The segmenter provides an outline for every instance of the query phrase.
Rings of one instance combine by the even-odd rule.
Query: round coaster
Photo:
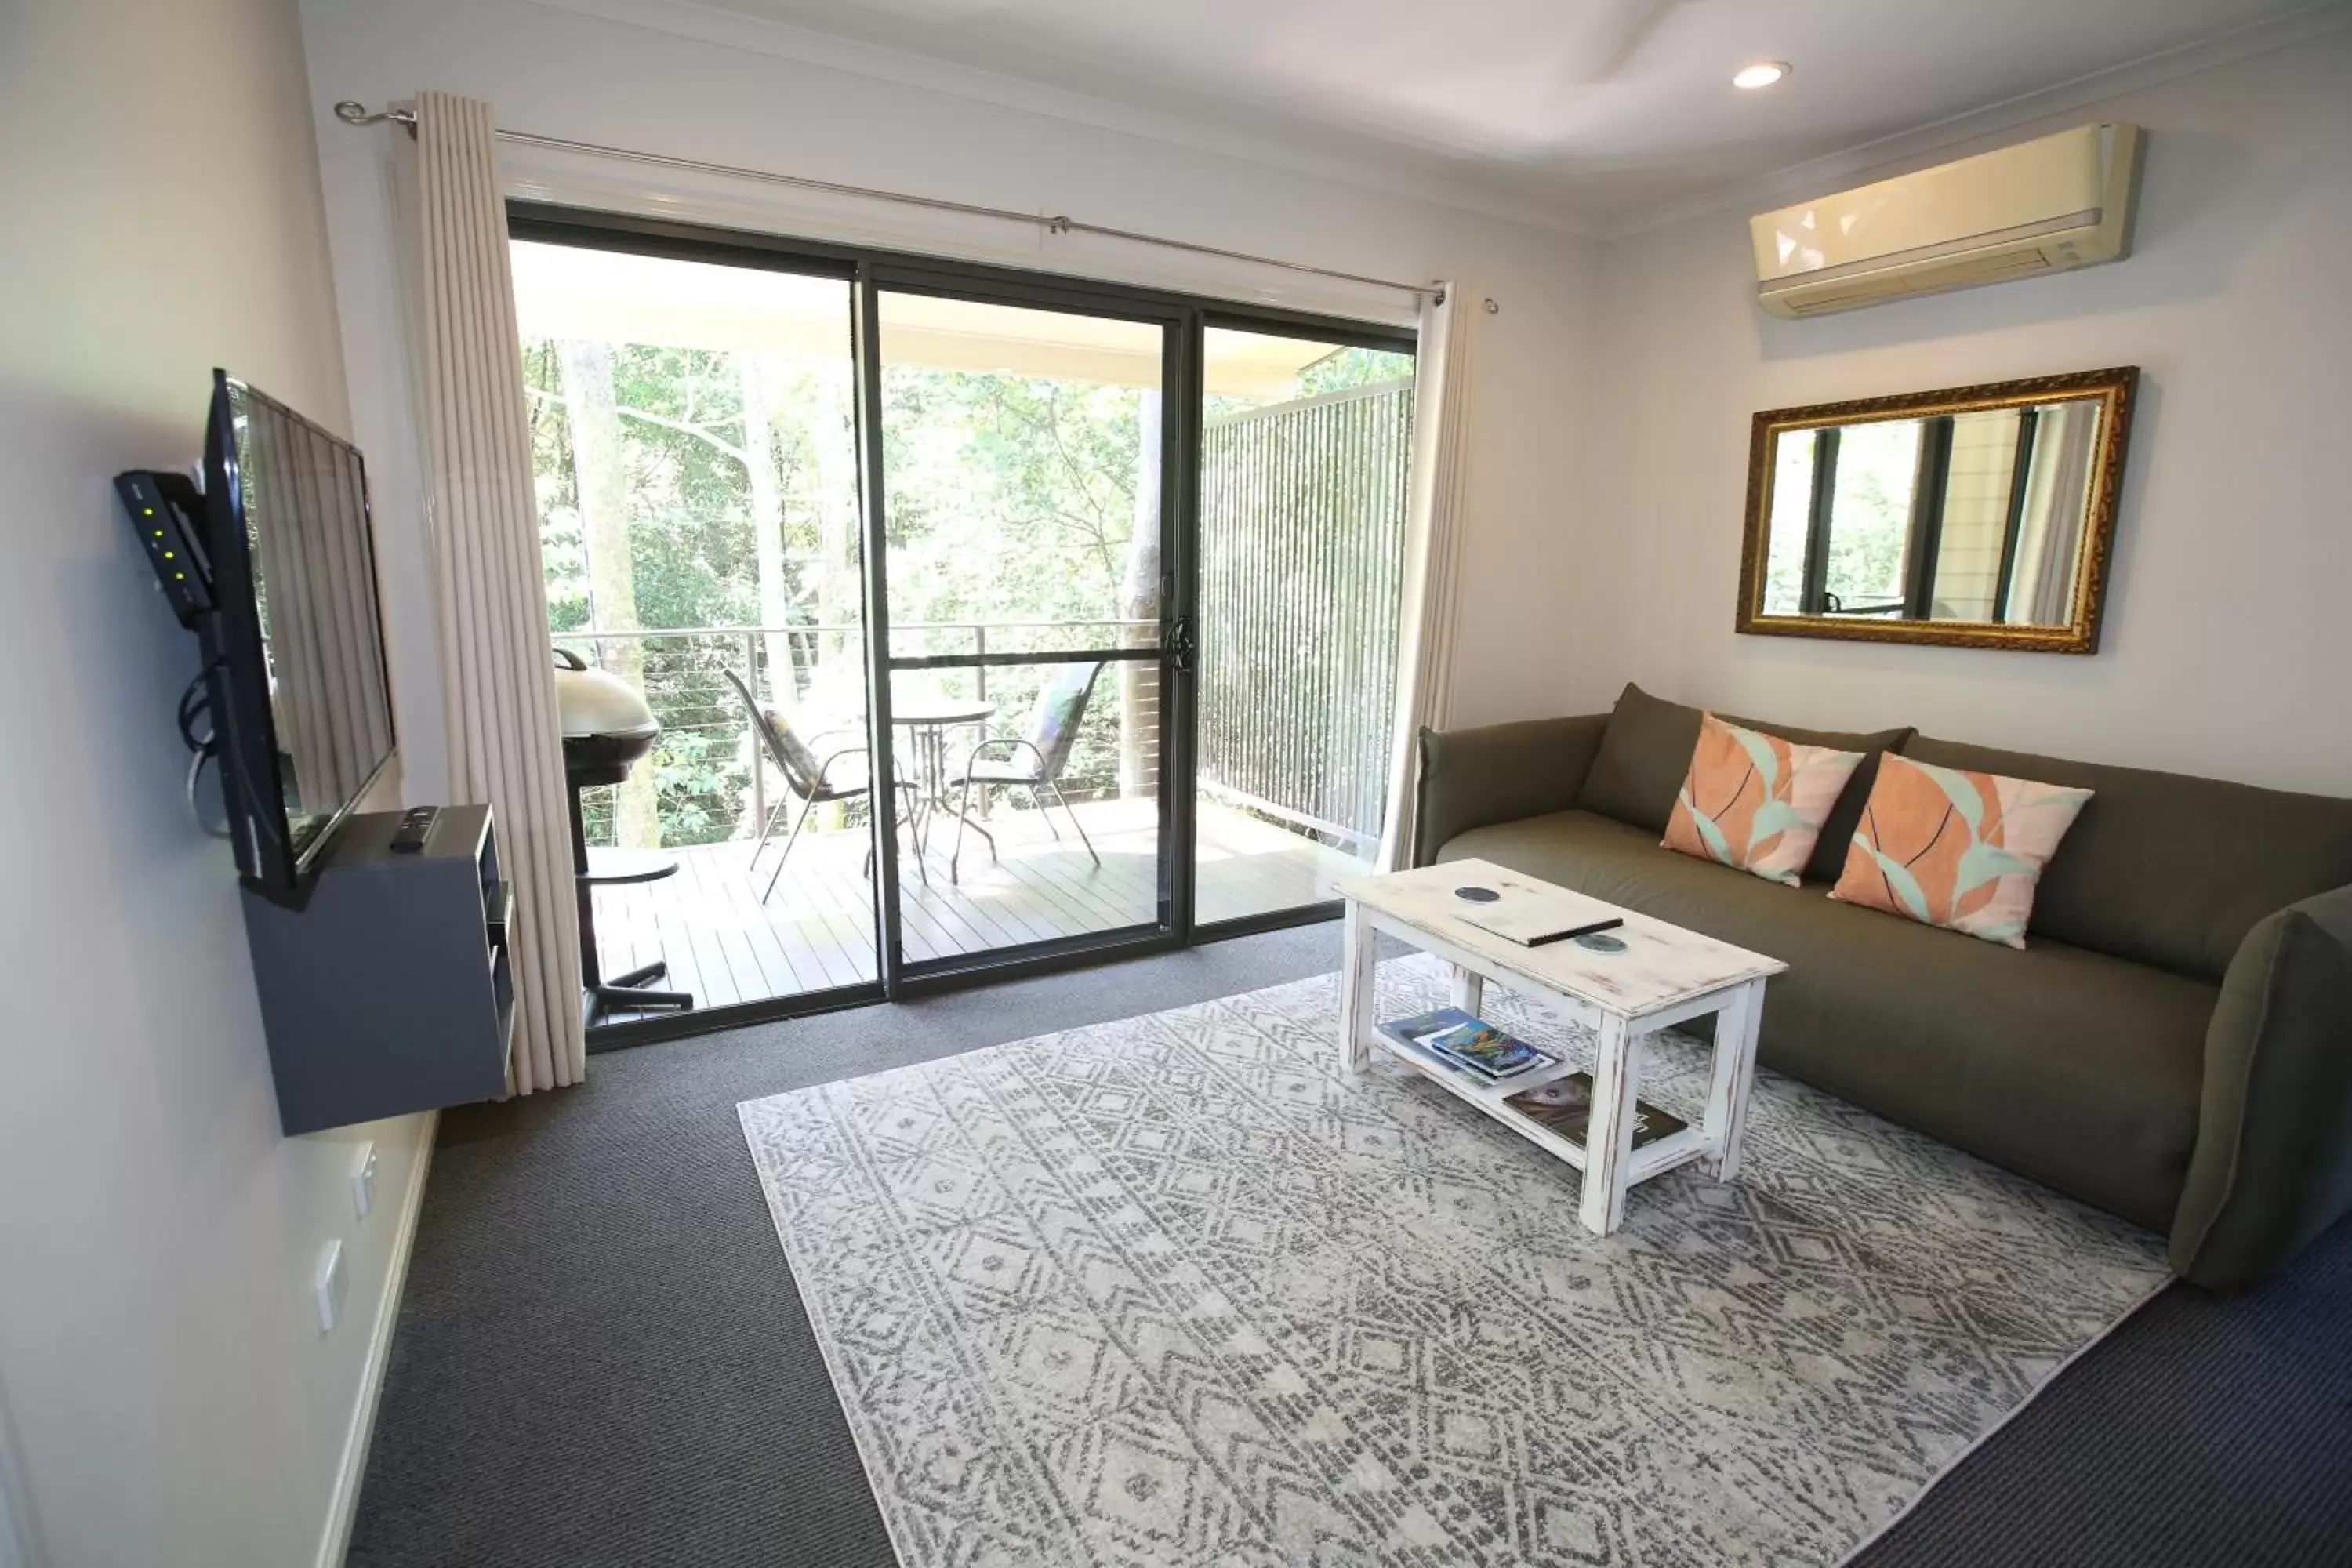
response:
[[[1480,903],[1497,902],[1501,895],[1494,889],[1475,886],[1466,886],[1454,889],[1455,896],[1465,900]]]
[[[1606,953],[1620,953],[1625,951],[1627,945],[1623,940],[1606,932],[1588,933],[1574,939],[1577,945],[1596,952]]]

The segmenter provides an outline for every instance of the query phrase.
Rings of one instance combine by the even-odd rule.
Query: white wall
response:
[[[2338,794],[2352,792],[2352,731],[2342,691],[2352,659],[2352,546],[2344,416],[2352,391],[2352,31],[2341,31],[2002,133],[2000,143],[2093,119],[2130,119],[2149,131],[2136,255],[2120,264],[1799,322],[1767,318],[1754,306],[1745,207],[1602,246],[1591,394],[1599,436],[1577,605],[1604,679],[1577,682],[1570,701],[1585,704],[1628,677],[1662,694],[1760,716],[1861,729],[1906,721],[1942,736]],[[2144,367],[2100,653],[2084,658],[1738,637],[1732,633],[1750,414],[1762,409],[2128,363]],[[1946,150],[1906,167],[1980,151],[1989,142]]]
[[[326,116],[333,100],[359,99],[372,107],[434,87],[489,100],[502,127],[1029,211],[1054,213],[1400,279],[1461,277],[1499,302],[1481,348],[1474,509],[1465,589],[1477,619],[1457,667],[1458,711],[1474,721],[1549,710],[1572,635],[1557,615],[1580,420],[1573,367],[1586,353],[1591,244],[1555,232],[916,87],[607,21],[527,0],[424,0],[396,7],[352,0],[305,0],[304,15],[360,438],[373,454],[404,443],[396,289],[387,257],[387,132],[349,130]],[[1066,270],[1134,277],[1165,264],[1157,254],[1097,243],[1045,242],[1006,226],[939,224],[908,230],[899,211],[866,205],[867,237]],[[431,700],[422,539],[391,566],[396,652],[407,705]],[[840,208],[815,209],[773,189],[732,191],[734,222],[783,233],[841,225]],[[695,188],[696,181],[638,170],[614,182],[615,196]]]
[[[395,1252],[403,1200],[432,1124],[422,1117],[330,1137],[280,1137],[227,847],[201,836],[184,815],[174,703],[196,668],[195,646],[159,599],[109,486],[121,468],[180,465],[198,455],[212,366],[224,363],[335,428],[348,413],[296,19],[290,0],[33,0],[0,14],[0,460],[11,593],[0,630],[6,676],[0,810],[11,877],[1,950],[13,980],[0,1052],[0,1384],[23,1511],[40,1556],[62,1568],[211,1563],[269,1568],[317,1560]],[[341,1235],[352,1269],[351,1313],[331,1336],[317,1331],[308,1286],[320,1247]],[[380,1148],[379,1206],[364,1226],[354,1226],[345,1182],[353,1145],[368,1135]],[[200,100],[163,90],[173,81],[204,84]]]

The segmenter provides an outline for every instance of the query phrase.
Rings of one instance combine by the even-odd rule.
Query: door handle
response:
[[[1188,674],[1192,672],[1197,647],[1194,640],[1191,620],[1187,617],[1176,617],[1169,623],[1163,640],[1163,654],[1176,673]]]

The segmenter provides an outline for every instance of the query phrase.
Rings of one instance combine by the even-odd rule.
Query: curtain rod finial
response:
[[[360,127],[389,122],[401,126],[414,135],[416,124],[415,109],[394,106],[374,113],[370,113],[361,102],[346,100],[333,104],[333,112],[338,120],[346,124]]]

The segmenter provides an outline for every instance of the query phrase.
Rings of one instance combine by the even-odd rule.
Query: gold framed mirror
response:
[[[1740,633],[1924,643],[2076,654],[2095,652],[2138,369],[2120,368],[1759,413],[1754,416],[1737,630]]]

